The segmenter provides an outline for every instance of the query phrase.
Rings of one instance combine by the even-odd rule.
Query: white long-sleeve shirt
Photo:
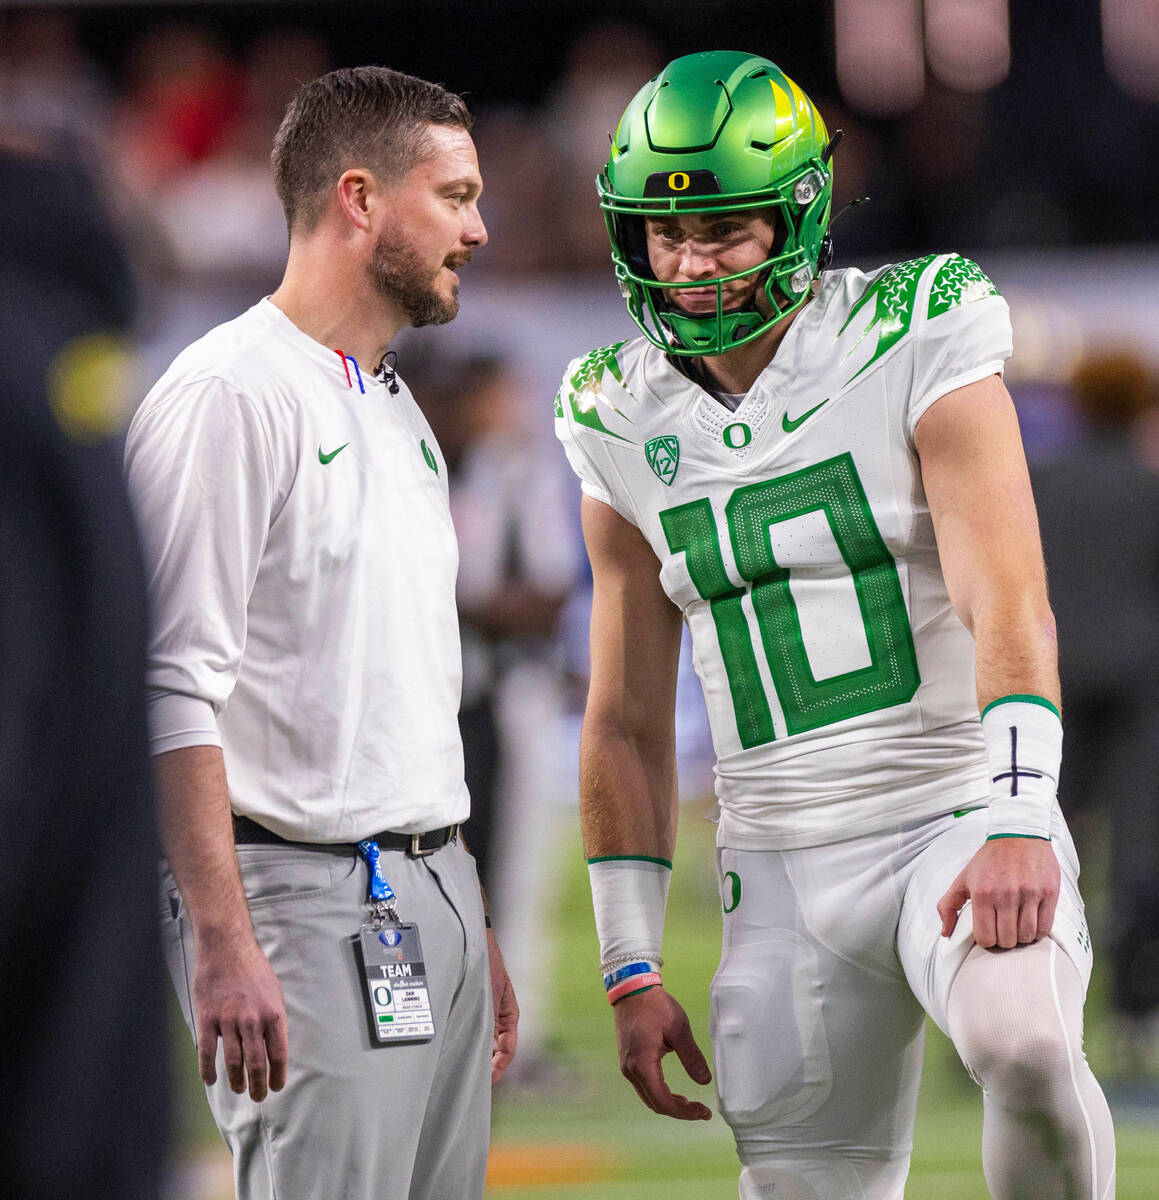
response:
[[[148,677],[153,753],[194,745],[222,745],[234,810],[293,840],[346,843],[385,829],[419,832],[466,819],[469,807],[457,721],[462,669],[454,593],[459,554],[448,506],[445,466],[429,426],[404,384],[395,396],[350,359],[303,334],[272,302],[265,300],[185,349],[147,396],[129,428],[125,467],[144,541],[153,622]]]

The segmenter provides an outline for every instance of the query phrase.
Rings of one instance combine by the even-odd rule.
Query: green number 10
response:
[[[672,553],[685,552],[687,568],[698,592],[710,605],[732,697],[742,746],[748,748],[775,740],[772,717],[762,683],[742,599],[749,590],[764,652],[790,736],[911,700],[920,681],[912,637],[896,566],[874,521],[850,454],[846,454],[782,477],[738,488],[724,507],[736,566],[749,588],[735,588],[725,572],[716,522],[708,498],[663,511],[659,516]],[[815,511],[823,512],[854,584],[870,658],[870,665],[820,680],[814,677],[805,647],[797,607],[790,590],[790,571],[775,562],[770,533],[772,525]]]

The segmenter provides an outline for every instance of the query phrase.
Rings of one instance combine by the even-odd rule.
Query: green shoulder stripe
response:
[[[867,370],[909,331],[912,321],[918,282],[922,273],[937,256],[929,255],[892,266],[868,287],[853,307],[840,332],[844,332],[872,300],[873,306],[870,317],[860,337],[850,350],[850,355],[872,331],[877,331],[877,344],[871,357],[847,382],[851,382]]]
[[[608,436],[630,442],[630,439],[609,429],[602,420],[597,408],[596,397],[601,391],[605,374],[609,375],[623,387],[623,375],[617,355],[626,342],[621,341],[592,351],[582,359],[567,384],[567,400],[574,422]],[[564,416],[562,391],[557,398],[557,416]],[[630,422],[631,419],[604,398],[617,415]]]
[[[928,317],[933,318],[955,307],[999,294],[998,290],[976,263],[957,254],[952,254],[939,269],[932,284],[928,305]]]
[[[571,387],[573,391],[598,390],[601,385],[605,371],[609,372],[620,384],[624,382],[617,356],[620,349],[626,344],[626,339],[616,343],[593,350],[582,359],[571,378]]]

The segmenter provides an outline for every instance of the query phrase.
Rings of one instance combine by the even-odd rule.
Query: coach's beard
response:
[[[384,235],[377,240],[368,268],[372,281],[381,295],[402,309],[413,327],[448,323],[458,315],[459,307],[457,282],[449,299],[435,289],[427,267],[411,244],[404,241],[391,241]],[[443,265],[452,269],[470,260],[470,253],[448,256]]]

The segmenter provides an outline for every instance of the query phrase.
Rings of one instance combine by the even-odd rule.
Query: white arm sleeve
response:
[[[221,744],[212,717],[224,707],[236,682],[246,638],[246,610],[271,521],[275,493],[273,459],[265,427],[251,400],[219,379],[202,379],[166,388],[164,380],[147,399],[131,425],[126,442],[126,476],[142,536],[152,620],[147,673],[151,746],[154,753],[195,744]]]

